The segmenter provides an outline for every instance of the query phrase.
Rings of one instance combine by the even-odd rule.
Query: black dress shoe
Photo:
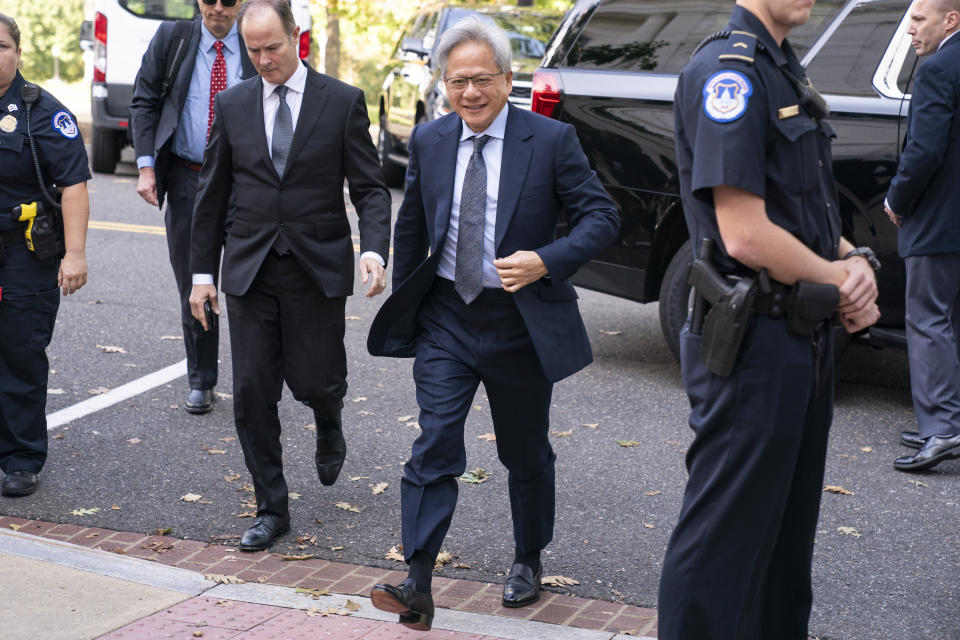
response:
[[[277,537],[289,531],[289,521],[271,513],[264,513],[257,516],[253,526],[243,534],[238,548],[242,551],[254,551],[263,550],[269,547]]]
[[[39,479],[37,473],[22,470],[18,470],[8,473],[3,480],[0,490],[4,496],[17,497],[30,495],[35,492],[39,484]]]
[[[941,436],[932,436],[928,438],[920,450],[915,455],[897,458],[894,462],[895,469],[903,471],[919,471],[932,468],[944,460],[960,458],[960,434]]]
[[[535,574],[527,564],[515,562],[512,566],[503,589],[502,603],[504,607],[517,608],[526,606],[539,600],[541,580],[543,573],[543,567],[541,562]]]
[[[919,436],[919,432],[903,431],[900,434],[900,443],[905,446],[917,449],[921,449],[925,443],[926,439]]]
[[[371,601],[376,608],[387,612],[399,614],[399,624],[412,629],[422,631],[430,631],[435,610],[432,594],[420,592],[415,590],[412,580],[407,579],[396,586],[381,584],[375,585],[371,592]]]
[[[212,389],[198,390],[200,389],[192,389],[189,394],[184,406],[187,412],[193,414],[204,414],[208,413],[212,410],[214,402],[214,395]]]
[[[342,431],[340,411],[339,410],[326,414],[315,412],[316,424],[316,444],[315,463],[318,476],[323,486],[332,486],[336,482],[345,459],[346,446]]]

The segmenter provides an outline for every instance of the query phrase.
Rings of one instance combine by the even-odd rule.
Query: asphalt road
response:
[[[553,442],[558,454],[558,514],[555,537],[545,561],[547,573],[576,578],[575,595],[654,607],[663,552],[678,511],[686,476],[682,458],[692,435],[686,423],[687,403],[677,369],[659,333],[656,305],[641,305],[581,290],[581,308],[595,351],[595,364],[556,386],[552,414]],[[954,496],[960,462],[946,463],[926,475],[905,475],[892,470],[892,458],[905,452],[896,442],[899,430],[914,427],[904,352],[853,347],[842,364],[825,484],[844,486],[852,495],[824,493],[814,566],[815,598],[811,632],[822,639],[958,638],[958,499]],[[142,532],[169,528],[176,537],[230,543],[250,524],[246,472],[234,430],[231,401],[222,396],[211,415],[196,417],[182,411],[188,384],[183,376],[51,431],[50,454],[39,493],[25,499],[0,498],[0,514]],[[346,337],[350,375],[344,417],[349,453],[340,481],[332,489],[320,486],[313,468],[312,414],[286,393],[280,406],[287,480],[297,499],[292,502],[292,532],[275,545],[275,552],[313,553],[326,558],[382,567],[400,567],[384,556],[399,541],[399,484],[402,464],[418,431],[410,360],[371,358],[365,351],[366,331],[382,299],[355,295],[348,301]],[[88,236],[89,284],[78,294],[63,299],[50,355],[52,365],[48,414],[90,398],[90,389],[111,389],[182,360],[179,314],[163,236],[146,229],[116,230],[103,223],[162,226],[162,216],[135,196],[134,166],[128,163],[114,176],[97,175],[90,185],[94,226]],[[496,459],[495,444],[477,437],[492,431],[482,387],[467,425],[468,469],[483,468],[492,475],[482,484],[465,484],[445,549],[458,557],[442,575],[501,582],[513,556],[505,471]],[[220,393],[231,394],[228,317],[222,324]],[[197,503],[180,500],[189,492],[203,496]],[[317,538],[298,549],[298,536]],[[617,440],[636,441],[640,446],[621,447]],[[389,484],[378,496],[370,486]],[[121,347],[126,353],[104,351],[105,346]],[[336,507],[346,502],[359,512]]]

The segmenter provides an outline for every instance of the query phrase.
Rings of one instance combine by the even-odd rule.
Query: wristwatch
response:
[[[874,271],[875,272],[879,272],[881,268],[881,264],[874,252],[870,247],[862,246],[854,249],[847,253],[843,258],[845,260],[849,258],[859,256],[865,258]]]

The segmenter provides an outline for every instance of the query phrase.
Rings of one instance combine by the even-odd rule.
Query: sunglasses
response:
[[[232,7],[237,4],[238,0],[219,0],[224,7]],[[212,6],[216,4],[218,0],[203,0],[204,4]]]

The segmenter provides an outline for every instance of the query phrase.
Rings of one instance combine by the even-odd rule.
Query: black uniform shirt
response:
[[[713,203],[712,187],[723,185],[739,188],[763,198],[770,221],[790,232],[814,252],[829,260],[837,259],[840,225],[830,150],[831,128],[824,122],[817,123],[800,105],[796,88],[778,67],[785,67],[801,80],[806,74],[786,40],[780,48],[758,18],[742,7],[735,7],[728,27],[734,34],[705,44],[685,68],[679,77],[674,106],[677,156],[684,213],[697,255],[701,237],[713,238],[721,250],[714,260],[720,270],[744,272],[747,268],[728,257],[719,234]],[[744,31],[757,37],[743,36]]]
[[[18,71],[15,79],[0,100],[0,232],[14,229],[16,225],[12,212],[14,205],[42,200],[26,132],[25,111],[22,99],[22,89],[25,81]],[[87,154],[74,117],[62,104],[46,91],[41,90],[38,100],[33,105],[30,118],[31,132],[36,143],[38,159],[47,187],[52,191],[53,186],[66,187],[90,180]]]

